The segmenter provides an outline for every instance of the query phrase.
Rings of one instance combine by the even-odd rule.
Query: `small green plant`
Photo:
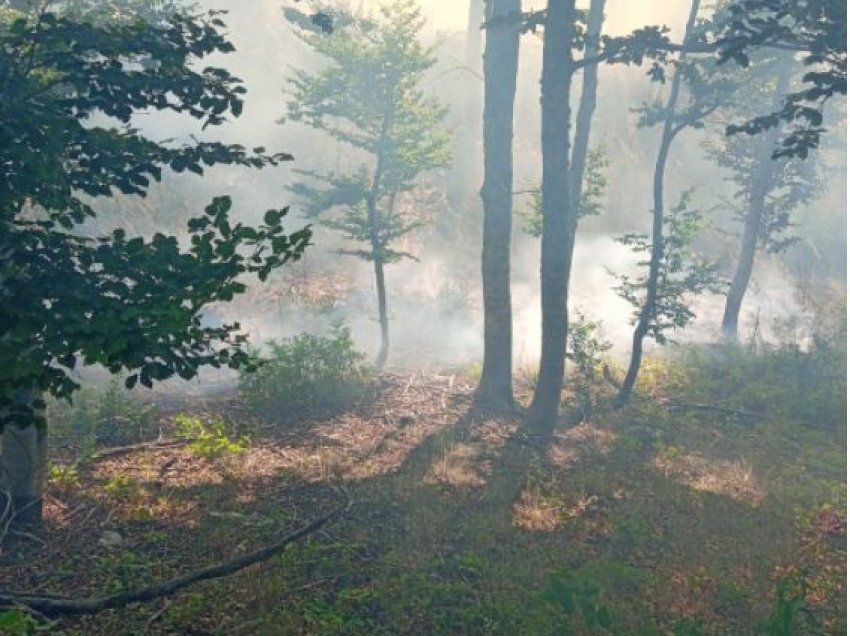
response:
[[[50,484],[60,489],[68,489],[78,486],[80,481],[79,472],[76,464],[51,464],[48,473],[48,480]]]
[[[356,350],[349,329],[336,325],[328,336],[302,334],[280,342],[268,342],[269,352],[263,359],[254,353],[257,369],[241,374],[240,390],[251,405],[262,410],[273,410],[280,414],[293,409],[340,408],[364,393],[372,381],[371,370],[363,363],[365,356]]]
[[[109,477],[104,484],[104,490],[109,494],[117,499],[124,500],[130,500],[136,497],[140,491],[140,485],[133,477],[120,474]]]
[[[596,583],[577,576],[570,572],[562,571],[552,577],[544,592],[544,599],[557,606],[569,617],[581,615],[588,629],[598,628],[609,632],[613,626],[613,619],[609,609],[601,600],[601,589]]]
[[[611,349],[611,343],[605,340],[601,330],[601,322],[588,320],[581,312],[576,312],[576,318],[570,322],[568,329],[568,344],[567,357],[576,367],[575,387],[580,409],[586,419],[597,405],[593,390],[599,379],[604,362],[603,354]]]
[[[243,436],[232,440],[226,426],[221,420],[209,423],[199,418],[181,414],[176,416],[174,420],[176,437],[189,441],[187,449],[194,454],[209,460],[216,459],[226,455],[240,454],[246,452],[249,444],[248,438]]]
[[[807,573],[803,571],[798,571],[787,576],[780,580],[776,591],[774,608],[768,620],[760,626],[758,633],[762,636],[793,636],[800,633],[799,628],[802,623],[811,629],[818,628],[818,622],[814,614],[808,606],[807,595],[809,588]]]
[[[478,362],[474,362],[467,367],[465,372],[468,378],[472,381],[477,382],[481,379],[483,371],[482,365]]]
[[[18,609],[11,609],[13,610],[0,611],[0,634],[11,636],[30,636],[39,632],[45,632],[45,628],[40,628],[38,622],[30,615]]]

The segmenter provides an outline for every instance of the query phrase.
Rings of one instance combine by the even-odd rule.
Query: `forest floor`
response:
[[[146,448],[80,459],[79,450],[58,447],[46,502],[46,527],[40,536],[7,537],[0,556],[0,589],[39,595],[95,596],[143,586],[253,549],[352,498],[353,506],[344,517],[285,549],[281,554],[227,578],[201,583],[173,597],[50,624],[50,634],[506,634],[778,634],[789,616],[798,624],[795,633],[846,634],[846,448],[843,431],[805,427],[748,400],[725,393],[728,408],[705,402],[664,363],[648,362],[634,404],[620,412],[605,411],[576,425],[561,424],[546,447],[522,434],[519,416],[481,417],[471,411],[475,378],[463,373],[398,372],[384,374],[370,398],[333,415],[285,423],[251,412],[232,394],[162,409],[154,415],[167,436],[177,410],[206,422],[221,421],[236,441],[228,448],[196,444]],[[530,385],[519,384],[520,402],[528,401]]]

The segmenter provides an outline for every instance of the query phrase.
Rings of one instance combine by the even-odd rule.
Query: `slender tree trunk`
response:
[[[12,527],[39,527],[42,522],[42,494],[46,478],[48,440],[46,426],[29,425],[25,428],[20,428],[14,425],[7,425],[4,429],[2,437],[2,453],[0,457],[0,467],[2,471],[0,482],[3,491],[0,495],[0,515],[9,506]],[[23,391],[20,399],[31,402],[36,397],[33,391]],[[5,523],[7,519],[3,518],[0,523]]]
[[[484,312],[484,360],[482,376],[476,395],[478,403],[488,407],[509,407],[513,405],[512,376],[512,315],[510,282],[511,260],[510,248],[512,225],[513,141],[513,121],[519,52],[521,0],[489,0],[487,19],[517,17],[516,21],[504,19],[488,27],[484,60],[485,80],[484,131],[484,182],[481,192],[484,210],[482,269]]]
[[[577,209],[572,209],[569,178],[570,160],[570,87],[575,68],[572,52],[575,15],[575,0],[549,0],[545,25],[541,87],[541,145],[543,165],[542,193],[541,293],[542,337],[540,362],[537,383],[527,422],[529,429],[536,434],[551,435],[559,409],[565,366],[567,327],[566,296],[569,255],[566,248],[573,242],[570,235]]]
[[[384,272],[384,262],[380,259],[375,259],[374,264],[378,301],[379,319],[381,334],[381,346],[376,361],[376,366],[380,371],[385,366],[389,351],[389,329],[386,290]]]
[[[598,64],[590,64],[582,68],[582,91],[576,118],[576,125],[570,169],[570,181],[571,209],[576,211],[571,216],[571,225],[567,250],[567,301],[569,297],[569,288],[575,241],[578,227],[581,198],[593,117],[597,104]],[[585,58],[591,57],[598,52],[604,14],[605,0],[591,0],[587,26],[587,42],[584,54]]]
[[[763,134],[757,145],[757,159],[751,175],[747,209],[738,260],[730,288],[727,294],[722,324],[722,330],[725,341],[737,343],[739,316],[743,300],[750,282],[762,227],[767,194],[772,189],[778,164],[772,155],[780,137],[780,127],[776,125]],[[791,74],[786,70],[782,70],[778,79],[775,104],[787,93]]]
[[[461,206],[479,185],[481,176],[480,172],[481,158],[479,150],[480,146],[480,129],[476,123],[481,121],[482,111],[482,26],[485,13],[483,0],[470,0],[466,38],[465,64],[467,68],[463,75],[466,88],[463,97],[463,118],[455,136],[455,158],[450,189],[453,204]],[[487,1],[492,5],[492,0]]]
[[[669,152],[676,134],[675,123],[676,107],[681,89],[682,75],[677,66],[671,82],[660,146],[655,166],[653,185],[653,210],[652,247],[646,297],[633,335],[632,352],[629,366],[624,380],[615,402],[618,407],[622,407],[628,402],[639,372],[643,351],[643,341],[656,315],[661,265],[664,257],[663,228],[664,204],[664,179]],[[693,0],[685,31],[684,42],[688,42],[692,33],[701,0]],[[683,51],[679,61],[684,62],[686,55]]]

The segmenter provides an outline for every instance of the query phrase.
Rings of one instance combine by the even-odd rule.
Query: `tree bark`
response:
[[[570,208],[576,212],[569,216],[571,223],[567,253],[567,302],[569,298],[569,291],[571,268],[578,226],[580,206],[593,116],[597,104],[598,64],[590,64],[582,68],[582,90],[576,118],[576,124],[570,170]],[[587,27],[587,42],[584,54],[585,59],[598,54],[604,13],[605,0],[592,0],[589,11]]]
[[[485,97],[483,125],[484,143],[484,181],[481,192],[484,212],[482,267],[484,317],[484,359],[482,376],[475,396],[480,405],[496,408],[511,407],[514,403],[512,385],[512,311],[510,282],[511,258],[513,155],[513,120],[517,78],[520,32],[518,17],[521,10],[521,0],[489,0],[487,21],[517,15],[517,21],[503,19],[488,27],[484,57]]]
[[[575,15],[575,0],[549,0],[546,14],[541,82],[541,142],[543,173],[541,192],[543,222],[541,252],[541,320],[542,332],[541,353],[537,383],[527,422],[528,427],[534,434],[551,435],[559,409],[565,367],[567,324],[566,306],[568,259],[567,247],[573,242],[570,235],[577,209],[572,209],[569,178],[570,160],[570,87],[575,68],[572,51]]]
[[[738,343],[738,327],[740,311],[751,277],[762,228],[767,196],[774,184],[777,161],[771,156],[780,138],[780,126],[775,126],[763,134],[757,145],[757,159],[751,175],[748,205],[735,272],[727,295],[722,323],[722,332],[725,340],[732,343]],[[780,72],[777,85],[775,105],[779,104],[788,91],[790,79],[788,70]]]
[[[4,429],[2,437],[2,455],[0,455],[0,467],[2,471],[2,487],[4,492],[0,493],[0,511],[9,509],[9,519],[0,519],[0,529],[8,522],[10,527],[39,527],[42,522],[42,499],[43,489],[46,481],[48,454],[48,440],[46,426],[29,425],[25,429],[9,424]],[[32,402],[37,394],[31,391],[22,391],[18,399]]]
[[[653,182],[653,210],[652,247],[646,297],[633,335],[632,352],[629,366],[622,386],[615,401],[617,407],[621,408],[628,402],[639,372],[643,351],[643,341],[656,314],[660,271],[664,255],[663,232],[664,200],[664,179],[669,152],[676,134],[674,127],[677,103],[681,89],[682,75],[678,66],[671,81],[660,147],[655,166]],[[699,8],[700,0],[693,0],[686,27],[684,39],[685,44],[689,43]],[[687,54],[683,51],[680,55],[680,62],[684,62]]]
[[[380,258],[376,258],[374,264],[378,302],[380,330],[381,330],[381,344],[375,365],[378,370],[384,369],[389,351],[389,331],[387,301],[384,271],[384,263]]]

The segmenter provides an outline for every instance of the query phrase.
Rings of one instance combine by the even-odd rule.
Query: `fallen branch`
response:
[[[60,599],[0,592],[0,605],[25,608],[32,611],[34,615],[42,614],[49,617],[90,614],[98,613],[105,610],[121,608],[133,603],[146,602],[169,596],[200,581],[221,578],[235,573],[250,566],[264,561],[282,551],[285,546],[303,537],[315,532],[334,519],[346,513],[353,504],[351,497],[346,492],[347,502],[335,510],[312,521],[266,546],[230,560],[187,573],[170,580],[136,590],[119,593],[109,596],[78,599]]]
[[[679,402],[663,402],[662,405],[669,409],[685,409],[709,411],[713,411],[746,419],[753,419],[764,420],[768,417],[762,414],[750,411],[736,409],[715,405],[697,403]]]
[[[192,440],[170,440],[166,441],[158,441],[146,442],[125,446],[109,448],[94,453],[87,459],[90,461],[99,461],[105,459],[128,454],[139,451],[159,450],[182,447],[187,445]]]

